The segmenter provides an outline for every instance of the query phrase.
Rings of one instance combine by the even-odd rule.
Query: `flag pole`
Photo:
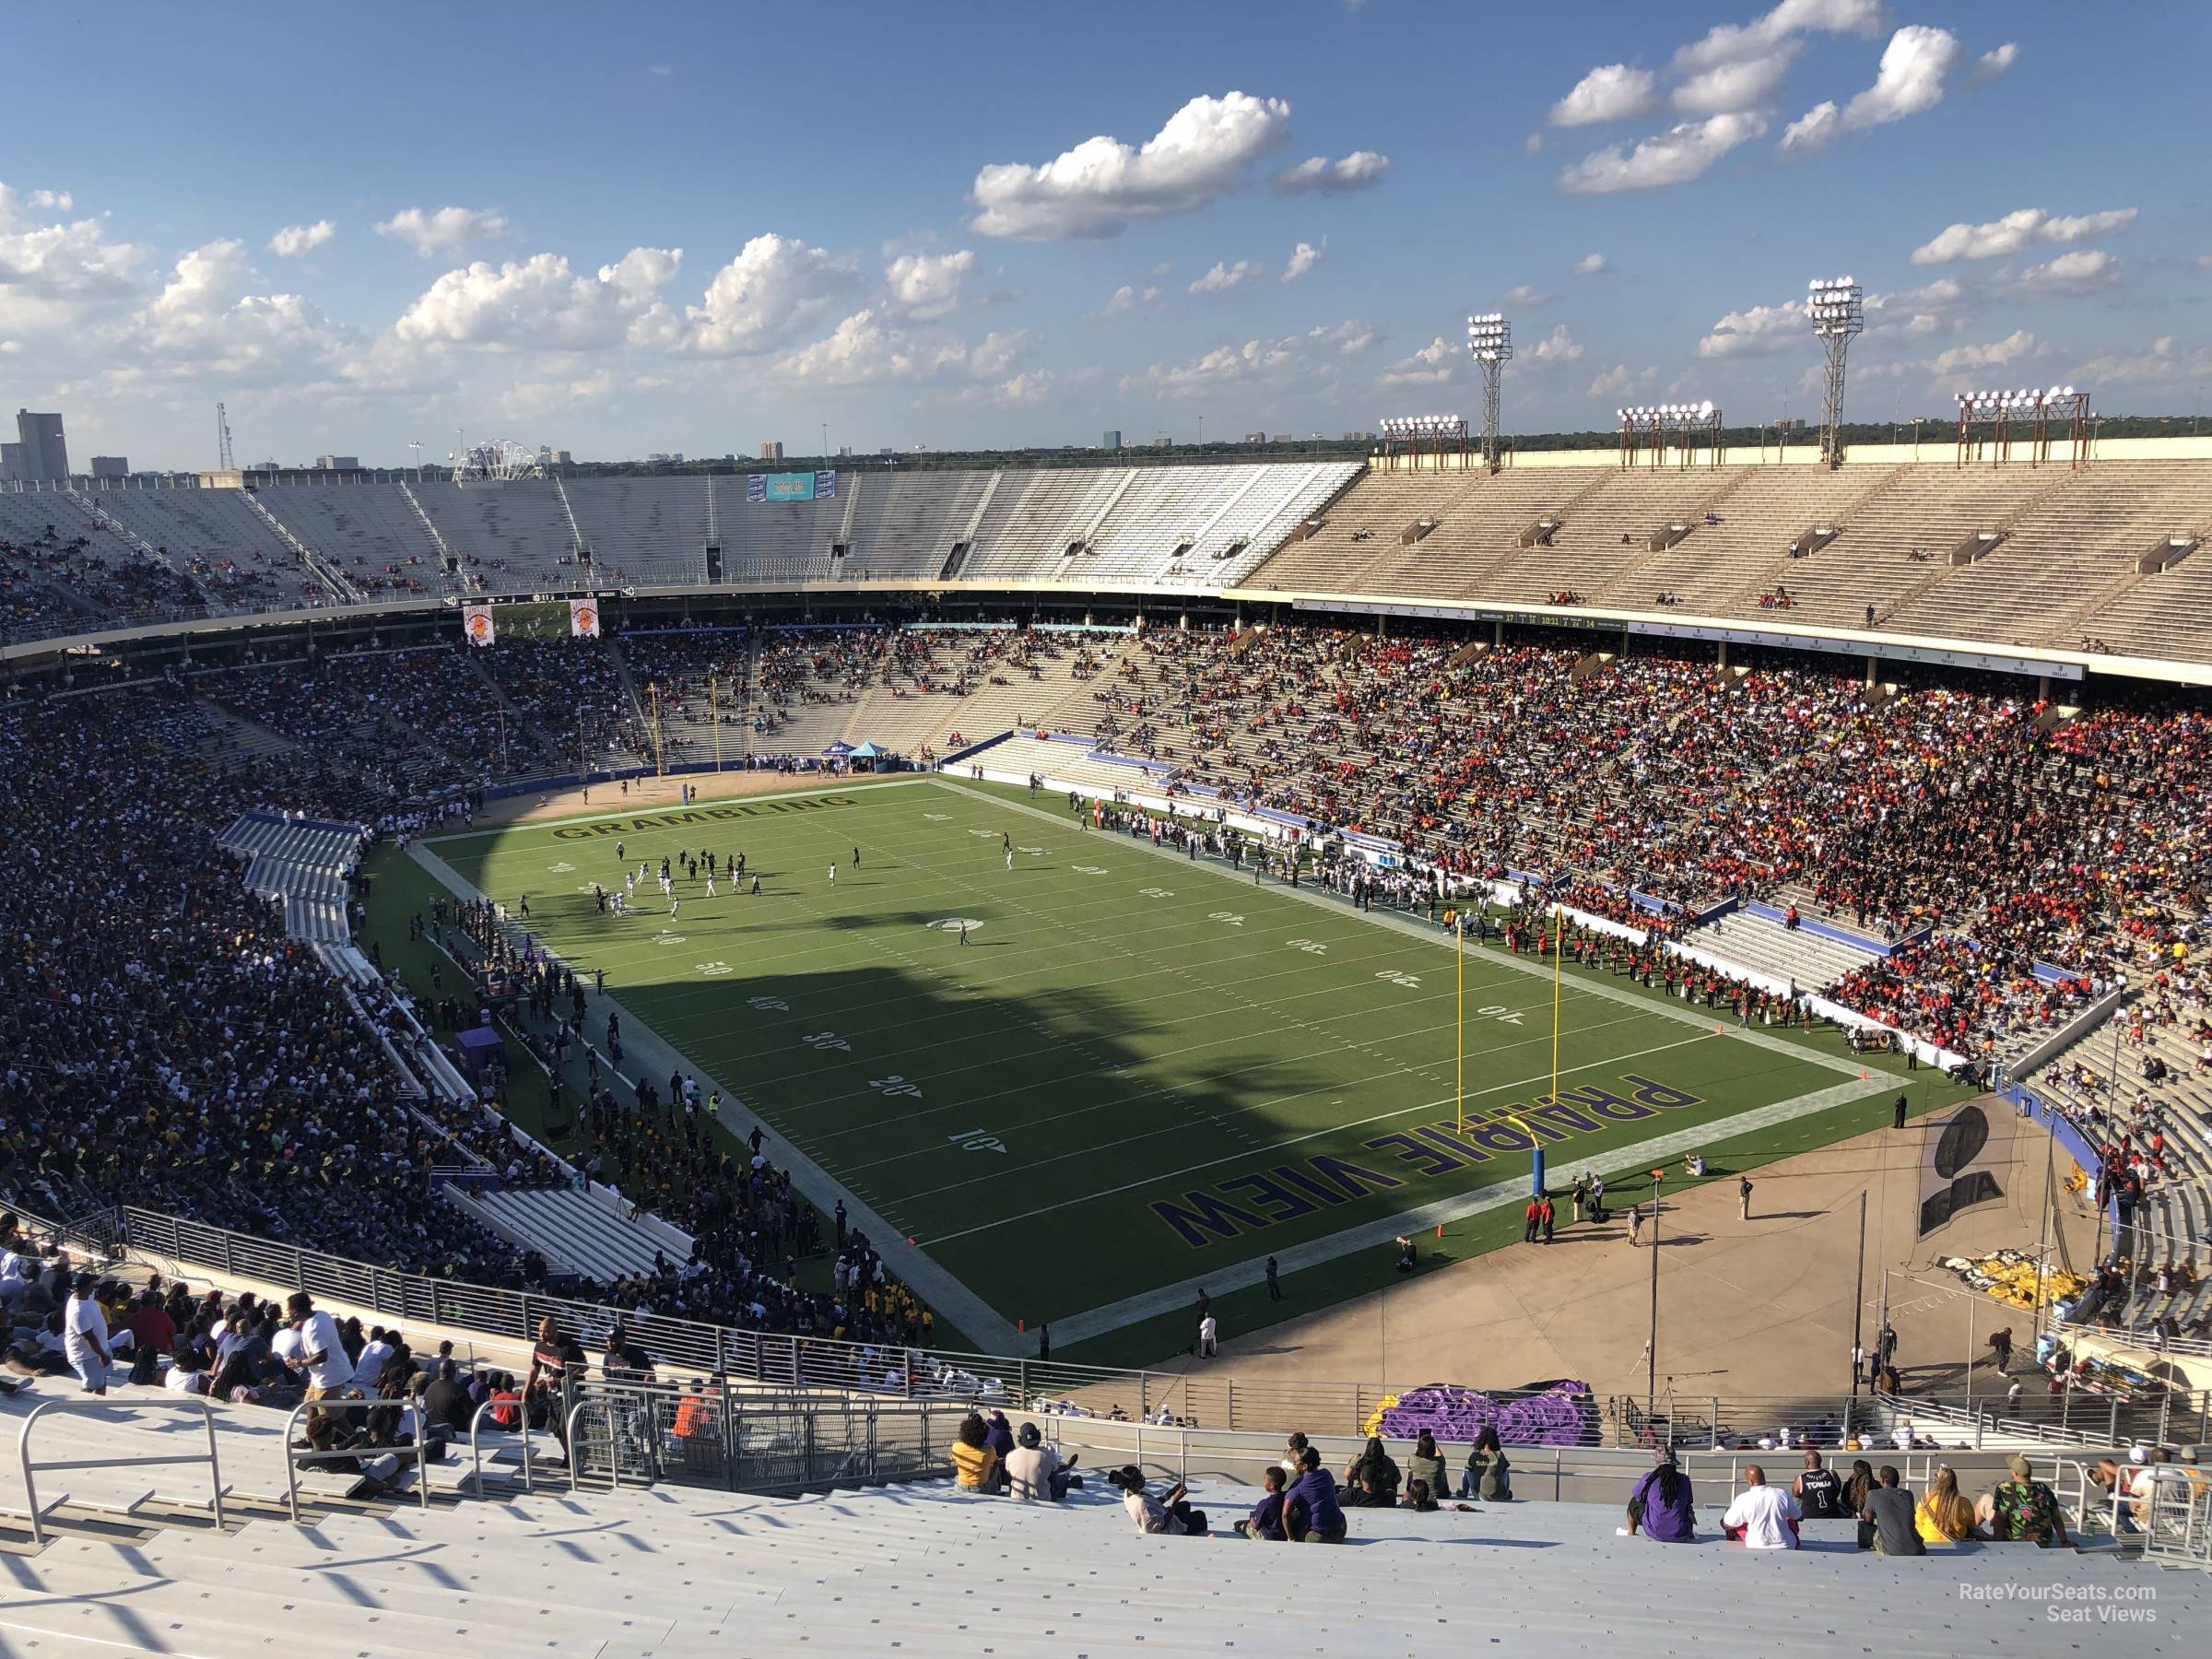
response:
[[[1465,992],[1464,982],[1465,961],[1464,929],[1454,912],[1454,938],[1456,961],[1455,1071],[1455,1106],[1457,1133],[1464,1135],[1465,1129],[1464,1083],[1465,1055]]]

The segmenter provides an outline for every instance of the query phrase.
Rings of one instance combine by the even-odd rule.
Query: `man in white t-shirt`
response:
[[[287,1308],[291,1328],[300,1337],[301,1348],[297,1363],[305,1369],[309,1381],[303,1398],[311,1403],[341,1395],[353,1377],[353,1366],[341,1343],[335,1323],[327,1312],[314,1310],[311,1294],[298,1290],[288,1299]],[[310,1439],[319,1444],[335,1425],[329,1413],[310,1411],[306,1424]]]
[[[80,1273],[65,1308],[64,1325],[65,1357],[84,1383],[84,1392],[96,1394],[106,1394],[108,1368],[112,1362],[107,1323],[95,1295],[99,1281],[96,1274]]]
[[[1795,1523],[1802,1519],[1802,1512],[1794,1497],[1786,1489],[1767,1485],[1762,1466],[1753,1463],[1745,1468],[1746,1489],[1735,1497],[1722,1519],[1724,1535],[1751,1548],[1797,1548],[1799,1542]]]

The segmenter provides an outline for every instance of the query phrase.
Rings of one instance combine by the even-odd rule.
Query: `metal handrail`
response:
[[[413,1418],[414,1439],[413,1445],[376,1448],[374,1455],[413,1453],[421,1510],[427,1512],[429,1504],[424,1419],[418,1402],[412,1400],[394,1401],[371,1397],[355,1398],[325,1397],[300,1403],[288,1417],[284,1430],[289,1516],[294,1524],[301,1524],[298,1476],[300,1465],[344,1457],[359,1457],[359,1450],[302,1451],[294,1446],[294,1433],[304,1415],[313,1410],[328,1413],[396,1406]]]
[[[517,1413],[519,1428],[512,1430],[499,1428],[498,1432],[519,1433],[523,1456],[523,1483],[525,1492],[534,1491],[533,1451],[526,1403],[519,1398],[511,1401],[487,1398],[472,1414],[469,1433],[473,1477],[478,1497],[483,1496],[483,1465],[480,1438],[486,1416],[502,1406],[512,1406]]]
[[[122,1206],[105,1227],[98,1217],[83,1218],[75,1227],[180,1262],[194,1262],[396,1317],[496,1335],[519,1346],[529,1343],[541,1319],[550,1315],[591,1347],[595,1335],[620,1323],[668,1369],[693,1374],[718,1373],[778,1389],[851,1391],[884,1397],[970,1399],[1018,1409],[1057,1397],[1087,1395],[1094,1407],[1125,1399],[1139,1417],[1168,1402],[1187,1417],[1200,1401],[1210,1426],[1218,1405],[1227,1408],[1226,1428],[1258,1417],[1270,1428],[1315,1428],[1346,1418],[1359,1427],[1389,1390],[1372,1382],[1247,1378],[1209,1371],[1190,1374],[925,1349],[902,1343],[872,1345],[731,1327],[488,1286],[419,1277],[253,1237],[137,1206]],[[1911,1395],[1855,1402],[1840,1394],[1827,1400],[1786,1395],[1772,1400],[1694,1396],[1688,1405],[1739,1418],[1780,1407],[1801,1418],[1814,1414],[1848,1421],[1863,1411],[1947,1415],[1940,1398]],[[2027,1412],[2013,1418],[2015,1438],[2071,1441],[2097,1435],[2095,1426],[2066,1419],[2087,1414],[2077,1390],[2050,1424]],[[2198,1440],[2212,1438],[2212,1391],[2165,1392],[2162,1397],[2180,1429],[2195,1416]],[[1990,1425],[1979,1412],[1947,1425],[1980,1436]],[[2123,1406],[2115,1399],[2106,1397],[2107,1434],[2116,1436]],[[1513,1391],[1489,1390],[1493,1398],[1512,1398]]]
[[[217,1445],[215,1415],[205,1399],[188,1398],[180,1400],[52,1400],[41,1403],[26,1418],[18,1436],[18,1453],[34,1547],[42,1547],[45,1541],[41,1507],[36,1495],[35,1472],[206,1463],[210,1470],[213,1518],[218,1530],[225,1524],[223,1492]],[[206,1453],[68,1460],[33,1464],[29,1453],[32,1428],[46,1413],[64,1410],[85,1411],[95,1410],[197,1409],[204,1418],[207,1439]],[[68,1500],[66,1493],[53,1503]]]

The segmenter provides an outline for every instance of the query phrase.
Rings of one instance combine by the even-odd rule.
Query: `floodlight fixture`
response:
[[[1865,324],[1863,290],[1853,276],[1811,279],[1805,311],[1815,335],[1823,343],[1826,354],[1821,445],[1823,458],[1830,467],[1840,465],[1842,456],[1841,435],[1847,353],[1851,340],[1863,332]]]
[[[1486,468],[1495,474],[1500,465],[1499,433],[1503,365],[1512,358],[1511,324],[1501,312],[1469,315],[1467,326],[1467,344],[1471,358],[1482,371],[1484,391],[1484,422],[1483,456]]]

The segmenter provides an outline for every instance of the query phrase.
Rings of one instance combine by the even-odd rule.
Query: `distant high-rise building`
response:
[[[62,416],[57,413],[38,413],[19,408],[17,419],[18,434],[22,453],[18,464],[24,481],[62,482],[70,477]]]
[[[782,462],[784,458],[784,444],[780,441],[763,441],[759,444],[759,459],[767,462]]]
[[[1242,441],[1249,444],[1265,444],[1268,441],[1267,435],[1264,430],[1245,433]]]
[[[128,477],[130,470],[127,458],[117,456],[96,456],[90,458],[90,476],[96,479]]]
[[[557,449],[552,452],[551,464],[563,466],[573,465],[572,453],[565,449]]]
[[[313,464],[313,470],[325,471],[346,471],[359,470],[360,465],[359,456],[324,454],[317,456]]]
[[[1108,429],[1102,431],[1100,448],[1111,451],[1118,450],[1123,447],[1123,434],[1120,429]]]
[[[840,458],[852,458],[853,452],[852,445],[848,443],[840,446],[839,453]]]
[[[1369,431],[1364,429],[1347,430],[1343,435],[1343,441],[1370,441],[1373,435]]]

